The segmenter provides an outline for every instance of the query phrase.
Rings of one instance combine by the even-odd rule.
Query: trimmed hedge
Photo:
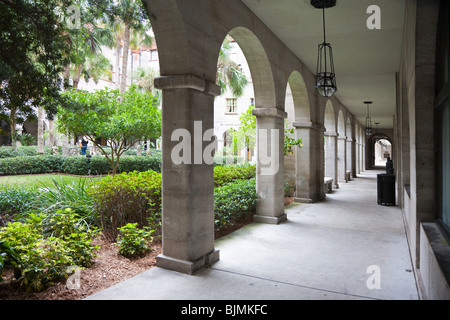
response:
[[[2,146],[4,147],[0,147],[0,158],[7,158],[23,156],[33,156],[40,155],[37,151],[37,146],[20,146],[15,149],[17,150],[15,150],[10,146]],[[51,148],[47,146],[44,146],[44,154],[47,155],[51,155]]]
[[[84,157],[66,157],[54,155],[44,156],[41,155],[37,156],[29,156],[0,159],[0,175],[10,175],[33,174],[59,172],[78,175],[95,175],[108,174],[111,169],[110,165],[106,158],[102,156],[94,156],[90,158]],[[152,170],[157,172],[161,172],[161,159],[157,156],[123,156],[120,161],[120,165],[119,172],[145,171]]]
[[[228,165],[226,166],[220,166],[214,167],[214,187],[219,187],[231,182],[235,180],[246,180],[251,179],[256,177],[256,165]]]
[[[248,214],[253,214],[256,210],[256,202],[258,198],[256,191],[256,179],[252,179],[248,180],[237,180],[214,189],[214,217],[216,230],[228,225],[233,225],[234,221]]]

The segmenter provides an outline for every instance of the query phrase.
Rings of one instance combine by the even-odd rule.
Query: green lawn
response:
[[[6,176],[0,176],[0,188],[5,187],[16,187],[37,188],[45,186],[53,186],[53,179],[58,182],[70,182],[74,180],[80,179],[80,177],[76,176],[57,174],[35,174],[33,175],[28,175]],[[95,180],[96,179],[101,179],[98,177],[86,177],[85,179]]]

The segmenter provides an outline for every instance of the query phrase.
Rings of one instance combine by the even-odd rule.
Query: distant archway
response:
[[[370,168],[385,167],[388,158],[392,160],[393,156],[393,147],[391,138],[387,135],[383,133],[374,133],[368,140],[368,151],[369,162],[368,164]]]

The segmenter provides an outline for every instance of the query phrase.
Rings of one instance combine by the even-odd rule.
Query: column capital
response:
[[[287,113],[277,108],[255,108],[252,110],[252,114],[257,117],[276,117],[283,118],[283,119],[287,118]]]
[[[293,125],[296,129],[311,129],[319,131],[325,131],[325,129],[322,125],[311,122],[294,122]]]
[[[333,137],[337,137],[340,135],[336,132],[324,132],[325,137],[326,136]]]
[[[216,84],[203,79],[195,75],[189,74],[185,75],[161,76],[154,79],[154,84],[156,88],[164,90],[173,89],[191,89],[195,90],[214,96],[219,96],[221,93],[221,88]]]

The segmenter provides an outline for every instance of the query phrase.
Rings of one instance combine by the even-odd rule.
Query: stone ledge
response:
[[[437,223],[431,222],[429,223],[421,223],[423,238],[421,237],[420,275],[423,282],[428,299],[450,299],[450,245],[441,228]],[[430,296],[430,294],[437,294],[437,296]],[[427,239],[428,244],[424,243]]]
[[[283,119],[287,118],[287,113],[277,108],[254,108],[252,111],[252,115],[256,116],[257,117],[276,117],[283,118]]]
[[[213,250],[212,252],[206,255],[195,261],[188,261],[174,258],[166,256],[161,254],[156,257],[156,266],[161,268],[178,272],[191,275],[196,271],[206,266],[210,266],[219,260],[219,250]]]
[[[288,219],[286,213],[284,213],[277,217],[263,216],[258,215],[254,215],[253,220],[255,222],[263,223],[268,224],[278,224]]]
[[[217,85],[194,75],[177,75],[173,76],[161,76],[154,79],[154,84],[156,88],[164,90],[173,89],[191,89],[203,92],[210,95],[215,96],[219,96],[221,93],[221,88]]]

